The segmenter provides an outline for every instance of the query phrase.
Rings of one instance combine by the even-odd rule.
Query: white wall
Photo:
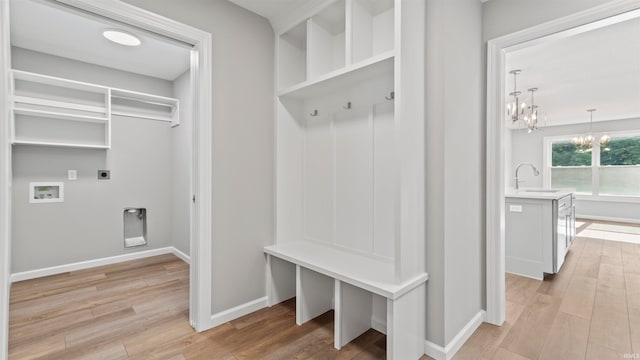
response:
[[[484,136],[481,109],[482,88],[481,47],[481,2],[473,0],[429,0],[427,4],[427,79],[426,118],[427,144],[427,220],[427,271],[430,275],[427,299],[427,340],[444,347],[484,306],[484,232],[483,201],[484,185],[482,146]]]
[[[180,125],[172,130],[171,152],[172,186],[172,244],[179,250],[190,256],[190,217],[192,189],[191,185],[192,159],[192,141],[193,133],[192,100],[190,85],[190,71],[186,71],[173,82],[173,97],[180,101],[179,115]]]
[[[172,135],[169,123],[140,119],[114,116],[112,120],[112,149],[108,151],[101,150],[18,146],[13,146],[12,237],[12,269],[13,273],[157,248],[171,246],[172,192],[171,145]],[[63,58],[17,48],[12,48],[12,66],[17,69],[101,84],[171,96],[172,84],[167,81],[133,74]],[[145,207],[147,211],[147,230],[148,246],[125,250],[123,243],[123,210],[127,207]],[[65,185],[65,199],[64,203],[29,204],[29,183],[33,181],[63,181]],[[111,180],[97,180],[97,169],[111,169]],[[78,170],[78,180],[69,182],[66,178],[68,169]]]
[[[125,0],[129,3],[211,33],[213,40],[213,95],[212,99],[213,119],[213,190],[212,309],[215,313],[265,296],[265,265],[262,247],[274,242],[274,34],[267,20],[224,0]]]
[[[12,67],[19,70],[39,72],[52,76],[130,90],[148,93],[163,96],[172,96],[172,83],[166,80],[137,74],[78,61],[16,47],[11,48]]]
[[[543,159],[543,138],[549,136],[574,135],[583,134],[589,132],[589,123],[546,127],[539,131],[528,134],[526,130],[511,130],[512,143],[510,148],[511,160],[507,165],[505,171],[509,174],[507,186],[511,187],[515,186],[515,177],[514,170],[518,163],[531,162],[541,171],[546,171]],[[610,201],[599,201],[578,199],[576,203],[576,212],[578,216],[587,216],[601,218],[614,218],[640,221],[640,203],[634,203]],[[623,120],[594,122],[593,127],[593,132],[613,132],[627,130],[640,130],[640,119],[627,119]],[[543,175],[533,176],[531,170],[522,168],[519,173],[522,187],[543,187]]]

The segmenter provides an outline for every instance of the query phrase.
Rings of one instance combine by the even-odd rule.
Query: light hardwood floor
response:
[[[171,254],[137,261],[16,283],[12,286],[10,318],[10,359],[200,359],[383,359],[385,355],[385,336],[371,329],[338,352],[333,347],[333,312],[328,312],[302,326],[295,325],[295,302],[291,301],[259,311],[202,333],[195,333],[188,324],[188,265]],[[571,248],[561,272],[540,281],[507,274],[507,320],[501,328],[483,323],[453,359],[624,359],[624,354],[640,353],[640,245],[578,237]]]
[[[11,291],[9,353],[10,360],[42,358],[48,359],[216,359],[381,359],[385,357],[385,336],[373,330],[367,332],[346,346],[339,352],[333,348],[333,312],[328,312],[302,326],[295,325],[295,302],[291,301],[259,311],[202,333],[197,333],[188,325],[188,265],[171,254],[152,258],[21,282],[14,284]]]
[[[626,355],[640,357],[640,245],[582,237],[577,237],[570,249],[561,272],[553,276],[546,276],[543,282],[507,273],[506,284],[507,315],[502,328],[483,323],[456,355],[455,360],[478,359],[554,359],[624,360]],[[588,226],[591,222],[582,219],[585,223],[579,230]]]

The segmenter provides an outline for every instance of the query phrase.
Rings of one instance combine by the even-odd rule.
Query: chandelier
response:
[[[592,133],[593,112],[598,109],[589,109],[587,110],[590,114],[590,127],[589,134],[584,136],[573,137],[572,142],[576,147],[578,152],[584,153],[587,152],[591,152],[593,147],[595,138]],[[598,141],[601,148],[605,148],[605,152],[607,150],[605,147],[611,138],[609,135],[605,134],[600,137]]]
[[[522,119],[528,130],[528,134],[535,130],[538,130],[538,106],[534,102],[534,94],[539,88],[531,88],[527,90],[530,94],[531,105],[527,107],[529,111],[523,114]]]
[[[509,96],[512,97],[511,101],[507,105],[507,114],[510,118],[513,123],[523,119],[526,106],[526,103],[520,98],[521,92],[517,90],[517,86],[516,82],[517,76],[522,71],[518,69],[508,72],[513,75],[513,81],[514,87],[513,91],[509,93]]]
[[[511,120],[513,124],[519,121],[528,129],[528,134],[538,129],[538,107],[534,102],[534,93],[539,89],[534,87],[527,90],[530,94],[530,104],[528,107],[526,101],[521,98],[522,93],[517,90],[517,85],[516,81],[517,77],[522,71],[518,69],[508,72],[513,75],[513,82],[514,86],[513,91],[508,94],[511,98],[507,105],[507,115]]]

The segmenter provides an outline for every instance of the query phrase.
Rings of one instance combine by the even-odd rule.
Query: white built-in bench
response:
[[[372,327],[387,333],[387,359],[410,359],[423,352],[424,348],[425,308],[425,284],[428,279],[428,273],[422,273],[403,281],[397,281],[393,262],[361,255],[334,247],[312,242],[301,241],[268,246],[264,248],[267,258],[268,297],[270,306],[296,296],[296,321],[299,326],[331,309],[335,309],[334,345],[337,350]],[[384,324],[384,319],[374,319],[373,298],[376,295],[386,299],[386,326],[381,330],[380,323]]]

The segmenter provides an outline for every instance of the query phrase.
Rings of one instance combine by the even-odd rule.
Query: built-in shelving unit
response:
[[[152,120],[165,121],[171,122],[172,126],[179,126],[179,101],[176,99],[125,90],[119,89],[111,89],[111,114],[115,115],[148,119]]]
[[[100,149],[109,149],[111,145],[111,123],[113,115],[134,117],[171,122],[173,127],[179,124],[178,112],[179,100],[154,95],[113,88],[18,70],[12,70],[12,145],[32,145]]]
[[[283,28],[276,28],[277,76],[277,204],[276,243],[266,247],[269,304],[274,304],[295,296],[297,300],[296,319],[301,324],[330,309],[335,309],[334,346],[338,349],[371,327],[387,333],[388,358],[407,359],[420,357],[424,350],[424,294],[428,276],[424,271],[424,199],[420,197],[424,184],[424,70],[414,56],[424,56],[424,0],[328,0],[308,8],[304,16],[283,21]],[[416,30],[409,37],[401,29]]]

